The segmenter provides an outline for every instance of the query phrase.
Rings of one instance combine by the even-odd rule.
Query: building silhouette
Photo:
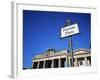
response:
[[[33,57],[32,62],[33,66],[32,64],[33,69],[37,69],[50,68],[58,68],[67,67],[71,67],[71,56],[69,52],[70,51],[64,50],[57,51],[54,49],[49,49],[47,50],[43,53],[39,55],[35,55],[37,56]],[[74,50],[73,52],[73,56],[74,60],[73,58],[74,63],[74,67],[78,67],[91,66],[91,54],[90,49],[86,49],[80,48],[81,49]]]

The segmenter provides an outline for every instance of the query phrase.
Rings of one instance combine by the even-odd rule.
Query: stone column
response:
[[[90,62],[91,61],[87,60],[88,66],[91,66]]]
[[[67,58],[65,58],[64,65],[64,67],[67,67]]]
[[[69,57],[68,60],[68,66],[71,67],[71,62],[69,61],[71,61]]]
[[[37,62],[37,70],[39,67],[39,62]]]
[[[59,65],[58,67],[60,68],[61,66],[60,58],[58,59]]]
[[[84,58],[85,62],[85,66],[86,66],[90,65],[88,63],[87,57]]]
[[[55,67],[54,66],[54,59],[52,59],[52,63],[51,68]]]
[[[45,68],[45,59],[43,63],[43,68]]]
[[[34,62],[32,62],[32,69],[34,66]]]
[[[68,55],[66,58],[66,67],[68,67],[68,62],[69,64],[68,59]]]
[[[74,66],[77,67],[78,67],[78,62],[76,57],[75,59]]]

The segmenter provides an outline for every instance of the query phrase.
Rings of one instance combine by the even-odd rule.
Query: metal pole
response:
[[[69,46],[71,57],[71,66],[74,67],[74,62],[73,59],[74,61],[73,56],[73,51],[72,40],[72,36],[67,37],[69,38]],[[67,21],[67,26],[69,26],[71,22],[69,18]]]
[[[73,59],[74,61],[73,57],[73,53],[72,40],[72,36],[69,36],[69,45],[71,57],[71,66],[74,67],[74,62]]]

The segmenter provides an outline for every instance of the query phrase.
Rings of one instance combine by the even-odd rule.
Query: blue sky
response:
[[[76,13],[62,12],[40,11],[23,10],[23,67],[28,68],[32,67],[32,57],[33,57],[38,54],[42,53],[49,48],[53,48],[57,50],[69,49],[68,48],[68,39],[67,37],[63,39],[60,38],[60,29],[65,26],[63,25],[65,24],[67,19],[69,19],[71,20],[71,24],[78,23],[79,28],[80,32],[79,34],[73,36],[72,38],[73,42],[73,46],[74,50],[78,48],[90,48],[91,40],[91,14],[87,13]]]

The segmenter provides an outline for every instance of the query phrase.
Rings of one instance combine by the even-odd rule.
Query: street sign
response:
[[[61,28],[61,38],[62,38],[76,34],[78,34],[79,33],[78,24],[74,24],[72,25],[71,25]]]

